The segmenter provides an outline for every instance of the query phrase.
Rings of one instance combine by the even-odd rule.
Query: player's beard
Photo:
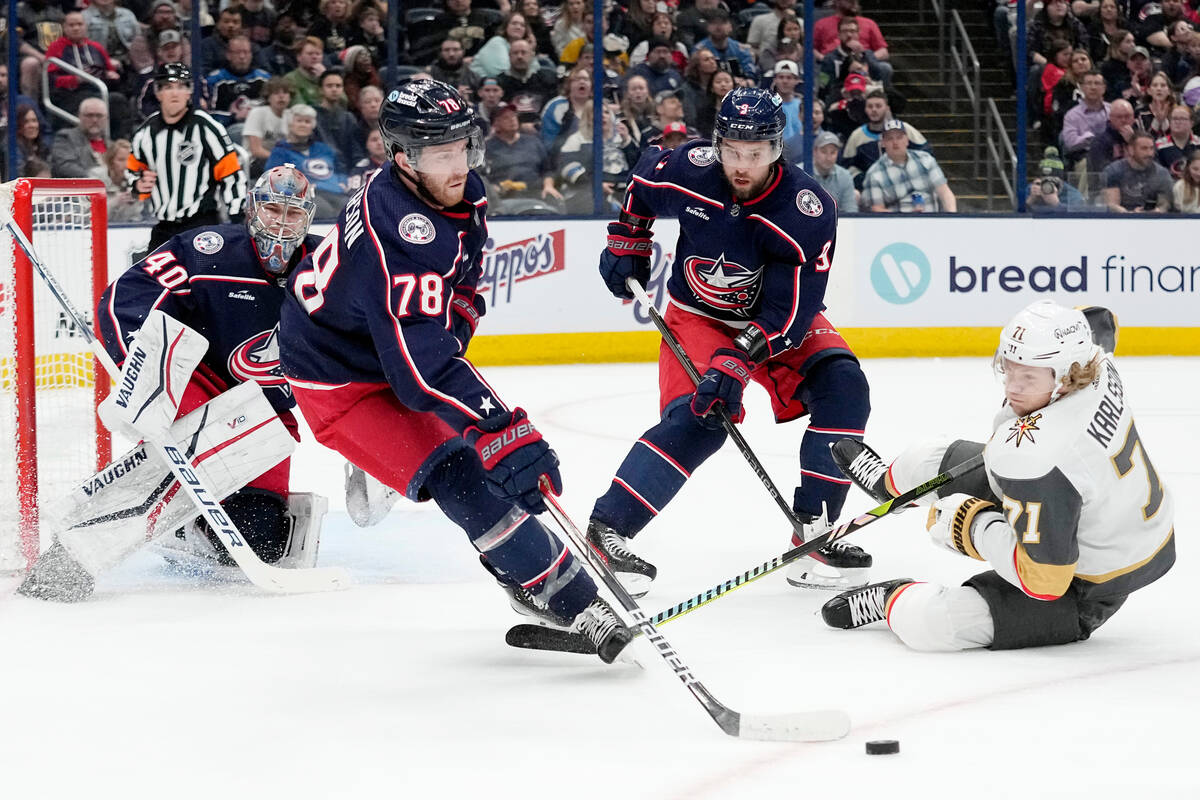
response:
[[[428,173],[418,173],[422,184],[433,199],[444,208],[449,208],[463,201],[468,173],[464,172],[460,175],[436,175]]]
[[[751,170],[725,170],[725,177],[730,186],[736,200],[743,202],[753,199],[763,192],[771,179],[774,171],[774,165],[770,165],[765,170],[763,174],[756,180]],[[739,185],[739,181],[746,180],[750,182]]]

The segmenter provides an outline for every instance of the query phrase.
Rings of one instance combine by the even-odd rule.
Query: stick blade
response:
[[[849,733],[851,726],[849,716],[842,710],[818,710],[814,711],[770,715],[740,714],[737,734],[740,738],[763,741],[802,741],[806,742],[831,741],[843,738]]]
[[[263,565],[263,571],[252,568],[246,572],[255,585],[265,590],[281,594],[310,593],[348,589],[353,582],[347,570],[339,567],[332,567],[301,569],[287,569]]]

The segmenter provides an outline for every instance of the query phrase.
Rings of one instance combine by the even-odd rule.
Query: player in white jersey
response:
[[[882,502],[983,451],[985,467],[943,487],[929,512],[927,528],[934,542],[992,567],[955,588],[899,578],[841,594],[826,603],[821,614],[831,627],[850,629],[883,619],[904,643],[917,650],[1006,649],[1068,643],[1085,639],[1118,610],[1132,592],[1163,576],[1174,563],[1173,502],[1140,438],[1114,357],[1095,342],[1088,317],[1098,321],[1097,334],[1113,317],[1106,309],[1072,310],[1044,300],[1025,308],[1004,328],[993,364],[1005,387],[1005,400],[986,445],[963,441],[921,444],[909,448],[888,466],[862,442],[841,439],[834,447],[835,460],[855,483]]]

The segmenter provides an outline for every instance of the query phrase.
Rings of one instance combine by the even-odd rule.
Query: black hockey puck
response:
[[[865,748],[866,754],[870,755],[899,754],[899,744],[898,740],[876,740],[866,742]]]

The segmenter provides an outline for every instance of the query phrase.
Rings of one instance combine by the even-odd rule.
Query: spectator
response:
[[[651,143],[657,137],[661,136],[670,123],[679,122],[687,123],[684,118],[682,101],[678,93],[667,90],[655,96],[655,102],[656,112],[654,121],[649,132]]]
[[[1106,81],[1107,91],[1106,100],[1110,101],[1123,97],[1127,99],[1131,91],[1132,75],[1128,62],[1136,46],[1133,34],[1128,31],[1118,31],[1112,36],[1107,57],[1099,67]]]
[[[1110,106],[1108,121],[1103,131],[1095,136],[1088,151],[1087,162],[1087,170],[1090,184],[1093,176],[1097,180],[1108,165],[1126,157],[1128,145],[1136,132],[1134,110],[1127,100],[1113,100]],[[1098,186],[1091,190],[1093,194],[1098,190]]]
[[[357,108],[360,91],[368,86],[372,86],[382,91],[383,81],[372,61],[368,50],[362,45],[353,45],[346,50],[342,58],[344,88],[351,108]],[[474,86],[470,81],[477,80],[467,69],[462,70],[468,81],[467,85]],[[464,84],[460,83],[451,84],[457,87]]]
[[[276,19],[271,43],[259,51],[257,63],[273,75],[280,76],[288,74],[297,68],[296,48],[297,28],[294,17],[287,13],[282,13]]]
[[[225,67],[209,73],[207,82],[212,102],[211,108],[214,117],[224,125],[235,141],[241,141],[242,128],[251,110],[262,103],[265,86],[271,78],[270,73],[253,65],[252,43],[246,34],[237,34],[229,39],[224,59]]]
[[[713,76],[720,70],[716,58],[709,50],[699,48],[689,61],[684,73],[683,97],[686,121],[707,137],[711,134],[715,112],[714,101],[709,89]]]
[[[1174,106],[1169,114],[1169,131],[1155,142],[1158,162],[1168,170],[1172,178],[1177,180],[1183,176],[1186,162],[1194,151],[1200,148],[1200,138],[1192,130],[1192,113],[1186,105],[1179,104]]]
[[[1072,46],[1064,40],[1057,40],[1050,46],[1050,60],[1042,66],[1039,82],[1039,102],[1032,111],[1041,127],[1044,139],[1051,143],[1057,142],[1061,126],[1061,116],[1056,117],[1055,94],[1056,89],[1070,70],[1073,51]],[[1058,90],[1060,94],[1071,98],[1075,84],[1069,84]],[[1086,52],[1078,51],[1084,54],[1086,59]]]
[[[297,50],[297,68],[285,75],[292,88],[296,102],[311,106],[319,102],[320,92],[318,80],[325,69],[323,61],[323,46],[321,40],[307,35],[299,43]]]
[[[1075,49],[1071,54],[1068,66],[1061,77],[1053,86],[1050,93],[1050,111],[1051,130],[1054,135],[1053,141],[1057,142],[1059,133],[1061,133],[1065,114],[1083,99],[1083,79],[1095,69],[1090,54],[1083,49]]]
[[[266,170],[289,163],[295,165],[309,180],[316,190],[317,218],[330,219],[337,216],[344,201],[344,177],[336,168],[336,155],[329,145],[316,139],[314,135],[317,114],[314,108],[306,104],[300,103],[289,108],[283,115],[287,134],[276,143],[265,166]]]
[[[1147,49],[1138,45],[1131,54],[1128,63],[1130,71],[1130,85],[1129,92],[1126,97],[1133,103],[1140,103],[1149,90],[1149,84],[1153,75],[1153,64]]]
[[[860,126],[856,127],[846,140],[839,163],[847,169],[854,180],[856,189],[862,189],[866,171],[879,160],[881,153],[880,141],[887,122],[892,120],[893,116],[886,93],[881,89],[874,89],[866,96],[864,110],[866,121]],[[921,132],[908,123],[903,123],[909,150],[929,150],[928,142]]]
[[[167,30],[180,31],[182,26],[175,3],[171,0],[155,0],[151,6],[149,19],[143,27],[143,35],[148,45],[152,48],[159,38],[162,32]]]
[[[446,12],[439,17],[437,28],[441,32],[449,31],[448,35],[462,42],[466,56],[473,58],[483,44],[492,34],[491,29],[494,25],[489,15],[472,8],[472,0],[445,0]],[[417,51],[417,43],[413,43],[411,49]]]
[[[646,61],[632,68],[627,75],[639,75],[646,80],[651,94],[656,96],[659,92],[681,90],[684,84],[684,78],[674,66],[672,55],[674,51],[672,43],[665,39],[655,37],[649,41]]]
[[[1119,213],[1165,212],[1169,209],[1173,194],[1173,187],[1169,173],[1155,159],[1155,147],[1153,137],[1144,131],[1136,131],[1129,141],[1124,158],[1113,162],[1104,169],[1102,179],[1104,204],[1110,212]]]
[[[268,46],[272,41],[272,33],[277,17],[275,10],[266,4],[264,0],[241,0],[243,30],[250,39],[255,49]]]
[[[154,222],[145,203],[127,189],[125,183],[125,169],[131,150],[131,142],[126,139],[114,140],[102,158],[105,170],[103,178],[106,186],[108,220],[113,223]]]
[[[1155,55],[1161,56],[1171,49],[1172,45],[1169,34],[1170,27],[1176,22],[1184,19],[1183,0],[1160,0],[1155,7],[1144,3],[1140,12],[1145,15],[1138,29],[1138,43],[1154,50]]]
[[[62,36],[62,25],[64,18],[64,9],[60,3],[49,0],[21,0],[17,7],[17,27],[24,37],[18,40],[19,66],[18,95],[38,96],[40,92],[40,74],[46,51],[53,42]],[[7,38],[0,35],[0,41],[4,46],[4,57],[0,59],[7,69]]]
[[[1147,91],[1135,107],[1136,126],[1157,138],[1165,135],[1170,127],[1169,116],[1178,101],[1176,97],[1170,80],[1166,73],[1160,71],[1153,74],[1149,82]]]
[[[118,65],[111,60],[104,46],[86,37],[86,22],[81,12],[73,11],[65,15],[63,25],[63,36],[50,45],[46,54],[48,58],[56,58],[70,64],[107,84],[110,89],[116,89],[121,79]],[[74,114],[80,102],[87,97],[100,97],[100,91],[92,84],[52,64],[48,68],[50,79],[50,99],[68,113]]]
[[[758,74],[753,55],[747,46],[731,38],[732,25],[728,11],[722,8],[715,8],[706,16],[708,37],[696,43],[696,49],[708,49],[715,55],[721,68],[731,74],[740,85],[752,85]]]
[[[859,37],[859,24],[857,18],[848,15],[840,20],[838,28],[839,45],[821,60],[818,85],[828,100],[829,87],[840,87],[848,74],[853,71],[866,75],[874,81],[882,83],[885,87],[890,85],[893,69],[890,63],[880,61],[862,43]]]
[[[871,85],[866,75],[855,72],[850,72],[842,85],[840,97],[831,101],[827,107],[827,119],[825,127],[842,136],[849,138],[855,129],[867,121],[865,110],[867,92],[883,91],[881,87]]]
[[[828,131],[822,131],[816,135],[813,144],[813,175],[833,198],[840,213],[857,212],[859,192],[854,186],[853,178],[847,170],[837,163],[841,143],[836,134]]]
[[[483,78],[477,91],[478,99],[476,106],[476,112],[483,123],[485,131],[489,128],[491,115],[502,102],[504,93],[496,78]]]
[[[1052,55],[1052,44],[1057,40],[1067,41],[1073,48],[1088,49],[1089,41],[1087,30],[1082,22],[1071,13],[1067,0],[1048,0],[1029,26],[1026,40],[1029,63],[1038,64],[1046,64]]]
[[[44,179],[52,177],[50,166],[46,160],[35,156],[29,156],[24,162],[16,177]]]
[[[671,122],[666,125],[661,134],[654,143],[664,149],[673,149],[697,138],[692,130],[683,122]]]
[[[27,162],[33,159],[48,163],[51,158],[51,150],[46,140],[46,133],[42,128],[33,106],[21,105],[16,110],[16,123],[13,127],[17,148],[17,161],[15,174],[25,176],[37,171],[27,167]]]
[[[0,60],[0,141],[6,141],[4,134],[7,129],[7,117],[9,85],[7,64]],[[40,126],[46,130],[50,130],[38,109],[38,103],[23,94],[17,93],[15,106],[26,105],[33,109],[38,117]]]
[[[480,83],[480,76],[473,71],[464,59],[465,53],[461,42],[454,38],[446,38],[442,43],[439,49],[438,59],[426,69],[433,79],[442,81],[454,87],[465,85],[469,86],[474,93]]]
[[[627,80],[624,94],[621,101],[621,120],[625,122],[636,141],[641,145],[648,131],[652,128],[655,111],[655,104],[651,95],[645,78],[639,75],[632,75]]]
[[[347,101],[341,69],[331,68],[322,74],[320,83],[321,91],[321,103],[316,107],[317,121],[317,132],[321,140],[332,147],[337,157],[337,171],[345,175],[364,155],[365,141],[359,139],[360,131],[356,118],[347,109]]]
[[[1029,183],[1026,196],[1026,208],[1033,214],[1060,214],[1084,211],[1089,210],[1085,200],[1080,192],[1060,177],[1049,175],[1045,175],[1034,179]]]
[[[108,111],[103,101],[97,98],[88,98],[79,103],[79,125],[59,130],[54,136],[50,157],[53,178],[89,178],[102,180],[108,175],[103,158],[109,149],[108,130]],[[125,186],[122,178],[120,185]]]
[[[592,81],[590,71],[577,67],[572,70],[565,83],[562,94],[552,99],[543,110],[540,129],[542,142],[554,158],[567,136],[576,130],[584,108],[592,108]]]
[[[1200,103],[1200,35],[1195,35],[1189,45],[1189,58],[1192,64],[1191,69],[1187,76],[1180,84],[1182,88],[1181,97],[1182,102],[1193,108]]]
[[[858,0],[835,0],[835,13],[815,22],[813,26],[813,46],[817,54],[823,56],[833,51],[839,44],[838,25],[843,17],[852,16],[859,22],[859,39],[865,48],[870,51],[878,61],[890,61],[890,56],[887,43],[878,26],[873,20],[861,15]]]
[[[538,136],[522,132],[518,109],[506,102],[493,111],[491,119],[491,133],[485,141],[486,155],[484,176],[489,184],[489,197],[511,198],[518,197],[537,197],[562,201],[562,196],[556,188],[549,155]]]
[[[694,0],[694,4],[675,14],[674,22],[680,41],[694,52],[695,45],[707,35],[707,14],[723,6],[722,0]]]
[[[184,42],[180,31],[172,29],[161,31],[153,44],[155,66],[141,71],[136,76],[135,100],[134,107],[142,122],[161,109],[154,91],[154,77],[159,66],[170,63],[184,63]],[[207,93],[207,83],[204,89]]]
[[[536,59],[532,43],[525,40],[511,42],[509,54],[509,68],[496,78],[506,100],[518,110],[520,121],[526,132],[534,134],[543,108],[556,95],[558,82],[553,69],[542,67]]]
[[[801,163],[803,159],[804,147],[802,132],[784,141],[784,159],[793,163]],[[824,113],[825,109],[823,102],[815,98],[813,107],[812,120],[813,126],[812,133],[814,138],[825,131],[824,125],[825,117]],[[800,111],[801,120],[803,118],[803,107]]]
[[[349,42],[351,46],[356,45],[364,47],[369,54],[373,65],[381,65],[387,63],[391,46],[388,40],[381,9],[369,0],[361,0],[353,12],[353,20]]]
[[[211,34],[202,40],[200,51],[203,56],[203,68],[209,72],[223,69],[227,66],[225,60],[230,41],[235,37],[242,34],[243,28],[241,7],[232,5],[220,10],[216,24]]]
[[[957,211],[956,200],[939,165],[931,154],[918,150],[910,151],[905,125],[900,120],[892,119],[885,123],[882,137],[883,155],[867,172],[863,188],[863,202],[874,212],[921,212],[929,210],[953,213]]]
[[[521,41],[528,43],[531,54],[536,44],[523,15],[518,12],[511,12],[505,19],[495,35],[489,39],[476,53],[470,65],[472,72],[481,77],[495,77],[509,69],[509,49],[514,42]]]
[[[385,97],[381,88],[374,86],[365,86],[359,92],[357,107],[357,114],[359,122],[359,139],[364,142],[369,131],[378,127],[380,111]]]
[[[562,52],[568,44],[586,35],[584,19],[584,15],[588,6],[584,0],[567,0],[562,5],[561,12],[551,31],[551,39],[556,57],[561,57]]]
[[[1174,183],[1172,195],[1175,209],[1181,213],[1194,214],[1200,213],[1200,150],[1194,150],[1188,157],[1181,177]]]
[[[367,155],[356,163],[346,180],[346,190],[348,194],[356,191],[364,185],[368,177],[377,170],[388,164],[389,158],[380,130],[376,128],[368,134],[365,146]]]
[[[140,25],[134,13],[128,9],[117,5],[116,0],[91,0],[83,11],[87,38],[102,44],[111,58],[132,68],[129,73],[152,66],[153,60]]]
[[[664,39],[672,44],[672,59],[675,69],[681,72],[685,69],[689,61],[689,51],[686,45],[678,39],[677,32],[671,15],[663,12],[656,12],[652,17],[651,22],[652,38]],[[629,58],[631,66],[636,66],[644,62],[648,54],[650,40],[646,39],[634,46],[630,52]]]
[[[590,103],[582,112],[579,127],[564,140],[557,158],[558,172],[564,184],[570,191],[564,195],[567,213],[590,214],[594,211],[591,168],[593,159],[592,122],[592,107]],[[623,195],[632,167],[638,156],[638,147],[624,123],[618,122],[611,110],[605,108],[602,123],[602,192],[606,209],[615,212],[619,207],[619,198]]]
[[[351,22],[349,0],[319,0],[318,15],[308,30],[308,35],[321,41],[324,54],[333,55],[339,53],[348,46],[353,35],[354,28]]]
[[[758,65],[760,72],[765,73],[773,70],[775,63],[780,60],[791,60],[798,64],[802,64],[804,60],[804,55],[802,47],[804,34],[800,20],[793,14],[784,17],[778,24],[774,44],[764,45],[758,54]]]
[[[1196,35],[1191,23],[1182,19],[1173,23],[1169,29],[1172,48],[1162,59],[1161,68],[1168,76],[1173,86],[1182,85],[1193,65],[1191,54],[1191,44]]]
[[[286,135],[286,128],[283,117],[284,112],[292,102],[293,94],[290,83],[283,77],[276,76],[268,80],[263,89],[266,103],[251,110],[247,116],[242,132],[244,145],[253,159],[250,171],[250,178],[256,178],[262,172],[276,143]]]
[[[771,12],[758,14],[751,22],[747,30],[746,41],[755,57],[759,58],[764,48],[772,48],[776,46],[781,24],[787,18],[796,16],[795,8],[798,0],[770,0]]]
[[[629,0],[628,11],[625,15],[620,28],[616,31],[627,38],[630,46],[634,46],[651,38],[652,34],[652,19],[657,10],[658,0]]]
[[[1101,0],[1096,14],[1091,15],[1087,23],[1089,42],[1088,49],[1094,63],[1100,64],[1108,57],[1109,49],[1116,39],[1128,32],[1129,24],[1117,0]]]
[[[1104,131],[1109,119],[1110,104],[1104,101],[1105,82],[1100,72],[1093,70],[1085,75],[1082,81],[1082,100],[1065,113],[1061,137],[1067,162],[1076,162],[1086,155],[1095,137]]]
[[[523,14],[530,31],[535,40],[535,53],[553,58],[555,51],[550,33],[550,27],[546,22],[546,17],[541,7],[540,0],[521,0],[515,5]]]
[[[800,72],[796,63],[789,60],[776,62],[772,86],[782,101],[782,109],[784,113],[786,124],[784,132],[784,140],[799,134],[802,130],[802,125],[800,117],[800,99],[795,93],[796,86],[800,79]]]

